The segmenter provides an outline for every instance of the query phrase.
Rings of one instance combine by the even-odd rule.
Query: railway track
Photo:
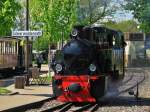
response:
[[[107,102],[105,104],[103,103],[89,103],[83,104],[67,103],[57,104],[53,106],[50,106],[50,104],[47,108],[39,110],[38,112],[66,112],[64,111],[71,112],[82,112],[84,111],[93,112],[97,111],[101,106],[102,108],[102,105],[111,105],[111,104],[116,105],[121,105],[128,104],[130,102],[132,104],[136,104],[136,100],[132,97],[132,99],[123,99],[118,97],[119,96],[123,94],[128,92],[129,90],[134,89],[136,88],[137,84],[140,85],[144,82],[146,78],[144,70],[140,70],[138,71],[135,69],[131,70],[130,69],[127,73],[131,74],[126,78],[119,87],[120,89],[118,93],[114,95],[118,96],[113,99],[115,100],[111,102],[109,102],[105,101]],[[116,98],[117,98],[117,100],[116,102]],[[33,112],[35,111],[31,111],[31,112]],[[29,112],[30,112],[30,111],[26,111]]]
[[[65,111],[70,112],[81,112],[85,111],[92,112],[96,111],[98,109],[99,105],[95,103],[80,104],[76,105],[75,103],[65,103],[58,105],[45,110],[39,112],[67,112]]]
[[[123,81],[119,83],[112,83],[110,86],[107,94],[106,97],[116,97],[124,93],[126,93],[135,88],[136,87],[138,86],[136,85],[141,85],[142,81],[143,83],[145,79],[145,74],[144,70],[140,70],[136,71],[136,69],[131,69],[133,70],[129,70],[126,75],[127,75]]]

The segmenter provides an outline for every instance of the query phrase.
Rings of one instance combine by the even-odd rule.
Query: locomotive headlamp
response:
[[[63,71],[62,70],[62,65],[60,64],[56,64],[55,69],[57,72]]]
[[[96,65],[92,64],[90,64],[89,68],[91,72],[95,72],[96,70]]]
[[[78,33],[77,29],[74,29],[71,33],[72,36],[77,36],[78,34]]]

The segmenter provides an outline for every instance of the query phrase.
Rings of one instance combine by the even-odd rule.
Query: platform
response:
[[[48,99],[52,96],[52,89],[51,85],[35,85],[25,86],[25,88],[23,89],[15,89],[14,84],[14,79],[7,79],[2,82],[6,82],[0,86],[3,86],[5,87],[13,93],[15,94],[13,95],[0,95],[0,111],[2,111],[17,107],[18,107],[32,103]],[[46,73],[48,73],[48,65],[42,65],[41,69],[41,73],[44,75]]]
[[[13,108],[24,105],[40,101],[45,100],[51,97],[52,95],[52,90],[51,85],[45,86],[40,86],[36,85],[27,87],[24,88],[26,89],[14,89],[14,85],[12,85],[6,88],[12,91],[12,93],[17,93],[14,95],[0,95],[0,111],[2,111]]]

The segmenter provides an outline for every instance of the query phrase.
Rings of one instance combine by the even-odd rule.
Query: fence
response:
[[[150,34],[143,35],[145,34],[141,33],[125,33],[125,38],[127,45],[125,49],[125,66],[128,67],[135,67],[150,66]]]

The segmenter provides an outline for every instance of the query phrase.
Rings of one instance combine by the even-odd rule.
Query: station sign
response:
[[[26,37],[24,36],[35,37],[42,36],[42,31],[12,31],[12,36],[17,36]]]

